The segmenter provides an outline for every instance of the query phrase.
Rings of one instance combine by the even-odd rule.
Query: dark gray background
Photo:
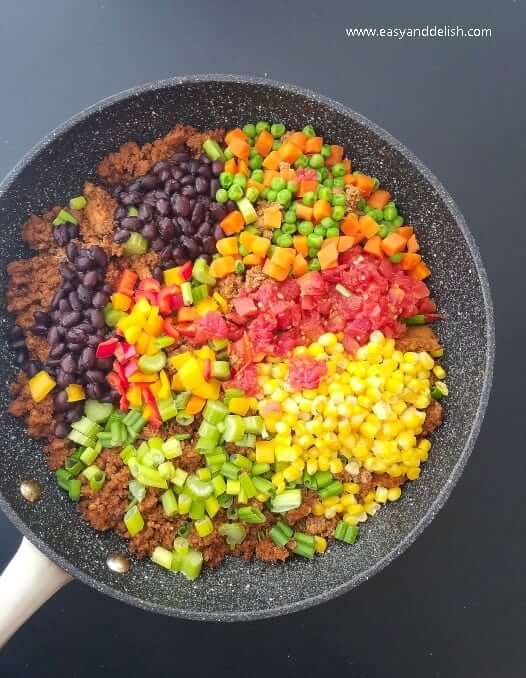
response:
[[[216,625],[162,618],[120,604],[76,583],[70,584],[27,623],[0,655],[0,673],[8,678],[31,674],[34,678],[161,675],[167,673],[188,676],[309,676],[321,673],[358,677],[410,676],[518,678],[524,674],[523,641],[526,606],[524,578],[524,481],[523,388],[519,381],[524,371],[524,259],[526,240],[524,220],[525,94],[524,44],[526,24],[523,2],[423,2],[263,2],[255,3],[35,0],[3,1],[0,25],[0,174],[4,175],[26,150],[64,119],[104,96],[143,82],[176,75],[211,72],[263,75],[305,86],[341,101],[386,128],[416,153],[445,184],[462,209],[480,247],[492,285],[497,325],[496,377],[488,413],[472,459],[446,507],[413,546],[385,571],[353,592],[323,606],[284,618],[244,624]],[[476,40],[412,40],[346,39],[344,26],[418,26],[423,24],[490,26],[494,37]],[[21,537],[0,514],[0,568],[9,561]]]

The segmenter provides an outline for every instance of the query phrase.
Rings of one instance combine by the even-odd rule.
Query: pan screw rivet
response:
[[[20,490],[22,497],[29,502],[33,503],[37,502],[40,498],[42,494],[42,488],[39,482],[34,480],[23,480],[20,485]]]
[[[108,556],[106,562],[109,569],[115,572],[120,573],[126,573],[130,568],[131,564],[128,558],[124,554],[120,553],[113,553]]]

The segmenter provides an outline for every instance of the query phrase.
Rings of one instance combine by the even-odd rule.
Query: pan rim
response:
[[[273,617],[295,612],[326,602],[351,590],[381,571],[408,548],[431,522],[446,502],[459,479],[472,452],[480,431],[490,395],[493,377],[495,354],[495,330],[493,305],[488,278],[478,247],[460,209],[440,181],[414,153],[383,128],[349,107],[309,89],[271,79],[240,75],[212,74],[181,76],[154,81],[135,86],[104,98],[66,120],[36,143],[16,164],[0,183],[0,201],[24,168],[57,137],[67,132],[94,113],[129,98],[149,92],[186,84],[236,83],[263,86],[270,89],[291,92],[323,104],[356,121],[403,155],[434,188],[454,219],[466,242],[473,260],[481,288],[486,322],[486,341],[487,347],[482,388],[476,412],[464,447],[454,467],[426,512],[396,546],[368,568],[352,577],[345,583],[313,596],[290,603],[260,610],[221,612],[210,612],[182,609],[153,603],[118,590],[82,571],[65,559],[33,532],[31,528],[17,514],[0,489],[0,507],[11,523],[30,541],[48,557],[76,579],[113,598],[148,611],[185,619],[204,621],[246,621]]]

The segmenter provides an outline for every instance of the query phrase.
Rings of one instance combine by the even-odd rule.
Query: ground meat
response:
[[[267,280],[267,276],[264,274],[261,266],[255,266],[247,269],[245,276],[245,282],[244,286],[247,291],[251,292],[259,288],[264,281]]]
[[[53,472],[63,465],[66,459],[72,453],[71,443],[67,439],[57,438],[53,438],[48,445],[45,446],[44,451],[48,467]]]
[[[102,160],[97,169],[99,175],[110,184],[125,184],[138,177],[142,176],[148,172],[156,162],[166,159],[179,149],[186,140],[198,133],[192,126],[177,124],[167,135],[156,140],[152,143],[146,143],[141,147],[135,142],[128,142],[121,146],[118,151],[110,154]],[[199,143],[194,138],[194,144]]]
[[[397,477],[393,477],[386,473],[373,473],[373,482],[374,486],[381,486],[387,488],[392,488],[399,487],[404,484],[406,480],[406,476],[403,474]]]
[[[117,451],[111,450],[105,450],[97,460],[97,464],[106,471],[106,481],[102,489],[94,494],[81,500],[79,504],[79,510],[85,520],[89,522],[94,529],[103,531],[117,528],[121,523],[128,504],[128,483],[131,478],[128,468],[124,466]],[[87,493],[88,485],[83,490],[83,494]]]
[[[355,482],[358,482],[360,485],[360,490],[358,494],[359,499],[361,500],[372,490],[374,486],[373,479],[373,474],[365,469],[361,469]]]
[[[90,182],[86,182],[84,186],[84,195],[87,200],[87,205],[83,211],[82,218],[80,222],[80,232],[82,239],[87,246],[94,245],[100,245],[108,254],[119,255],[122,253],[122,248],[113,242],[113,228],[114,226],[113,217],[117,202],[105,189]]]
[[[432,352],[440,349],[441,346],[437,337],[431,328],[426,325],[421,326],[408,326],[406,331],[401,337],[396,340],[396,348],[403,352],[413,351],[418,352],[423,351]]]
[[[35,438],[51,438],[52,433],[53,411],[53,400],[50,394],[42,401],[37,403],[33,400],[29,390],[27,375],[21,372],[16,382],[10,386],[12,398],[8,408],[10,414],[17,417],[24,417],[29,435]]]
[[[443,418],[443,406],[436,400],[432,400],[426,411],[426,416],[421,434],[424,438],[428,436],[441,425]]]
[[[290,525],[294,525],[303,518],[311,514],[312,506],[316,501],[317,497],[315,493],[308,490],[303,492],[303,502],[298,508],[291,510],[283,514],[284,520]]]
[[[110,260],[106,270],[105,281],[115,287],[124,269],[133,269],[141,280],[147,278],[152,277],[153,270],[159,263],[159,256],[155,251],[149,250],[146,254],[131,257],[119,258]]]
[[[255,556],[261,560],[273,563],[285,561],[290,556],[290,552],[287,548],[276,545],[271,539],[265,538],[255,546]]]
[[[206,139],[211,138],[218,142],[223,142],[225,130],[221,128],[205,131],[207,132],[197,132],[188,137],[186,144],[193,154],[197,157],[202,153],[202,146]]]
[[[53,227],[52,222],[60,210],[59,206],[45,212],[42,216],[35,215],[31,215],[22,227],[22,237],[24,241],[30,245],[33,249],[41,251],[55,248],[56,244],[53,235]]]
[[[311,515],[306,518],[304,530],[306,532],[313,535],[318,535],[324,537],[329,537],[333,535],[338,519],[334,518],[328,519],[322,516],[313,516]]]
[[[9,281],[7,292],[7,310],[15,315],[17,324],[26,330],[34,325],[34,312],[39,311],[48,311],[53,295],[61,280],[58,266],[63,257],[59,253],[54,253],[38,255],[29,259],[23,259],[11,262],[7,266]]]
[[[49,345],[46,338],[41,336],[30,334],[26,334],[26,344],[32,356],[38,358],[39,361],[43,363],[47,360],[49,351]]]
[[[193,442],[183,441],[183,455],[177,458],[178,466],[189,473],[195,472],[199,467],[203,465],[203,460],[202,455],[195,451],[194,448]]]
[[[216,291],[220,293],[223,298],[228,302],[238,295],[239,292],[243,285],[243,280],[240,275],[232,274],[231,274],[219,280],[216,286]]]
[[[355,211],[358,204],[362,198],[360,191],[358,188],[350,184],[346,185],[344,190],[346,209],[348,210]]]
[[[238,545],[236,545],[232,551],[233,555],[244,558],[246,560],[251,560],[255,554],[257,546],[259,543],[258,533],[261,528],[257,525],[252,526],[247,526],[247,533],[242,543]]]
[[[189,538],[190,545],[201,552],[203,556],[203,560],[206,565],[210,567],[216,567],[222,562],[227,554],[230,553],[230,549],[224,538],[218,533],[218,528],[224,520],[218,520],[216,516],[214,520],[214,531],[205,537],[199,537],[193,528]]]

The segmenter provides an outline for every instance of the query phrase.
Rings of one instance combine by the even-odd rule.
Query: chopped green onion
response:
[[[80,459],[76,459],[71,456],[65,460],[64,464],[64,468],[69,472],[71,476],[76,476],[83,470],[84,466]]]
[[[192,288],[192,295],[193,299],[192,304],[196,304],[205,299],[209,297],[209,291],[208,286],[204,284],[197,285]]]
[[[185,521],[180,524],[180,525],[178,529],[178,535],[183,538],[185,538],[189,536],[191,530],[191,526],[189,522]]]
[[[184,514],[188,514],[191,508],[192,504],[192,497],[188,494],[182,491],[178,498],[178,507],[179,513]]]
[[[164,513],[167,517],[171,517],[178,513],[178,506],[177,499],[172,489],[167,489],[161,496],[161,501]]]
[[[226,490],[226,484],[224,479],[221,475],[217,475],[212,478],[211,482],[214,490],[214,495],[217,497],[224,494]]]
[[[277,527],[290,539],[293,535],[293,531],[291,527],[287,524],[281,520],[278,520],[276,524]]]
[[[146,486],[139,482],[135,480],[131,480],[128,485],[129,493],[134,500],[141,502],[145,498],[146,492]]]
[[[188,440],[191,438],[191,434],[187,433],[176,433],[173,437],[178,440],[181,441]]]
[[[238,467],[246,470],[250,471],[252,467],[252,463],[250,459],[244,455],[238,454],[233,454],[230,459],[233,464]]]
[[[63,209],[61,209],[54,220],[52,222],[53,225],[57,226],[67,222],[74,224],[78,224],[78,221],[70,213]]]
[[[206,498],[210,496],[213,492],[213,487],[212,483],[201,480],[195,475],[189,475],[186,482],[186,487],[193,496],[199,498]]]
[[[139,463],[132,458],[129,462],[128,466],[133,477],[140,481],[145,485],[153,487],[157,487],[163,489],[167,489],[167,480],[155,469]]]
[[[257,463],[253,465],[252,470],[252,475],[255,476],[259,476],[264,474],[270,471],[270,465],[265,463]]]
[[[93,474],[90,478],[89,481],[90,488],[95,491],[99,491],[104,486],[106,478],[106,474],[102,471],[98,469],[98,472]]]
[[[204,518],[205,514],[205,505],[203,499],[193,499],[189,512],[189,517],[195,521]]]
[[[231,375],[230,365],[228,361],[215,360],[212,362],[211,373],[212,377],[223,380],[229,380]]]
[[[252,478],[252,482],[258,493],[259,493],[271,496],[275,493],[275,488],[273,484],[267,479],[256,476]]]
[[[195,529],[199,537],[203,538],[211,534],[214,530],[212,522],[208,516],[204,517],[196,520],[194,526]]]
[[[133,457],[134,457],[136,452],[135,448],[131,445],[129,445],[124,448],[123,449],[120,454],[120,457],[125,464],[128,464],[129,460]]]
[[[221,468],[221,474],[225,477],[229,479],[237,479],[238,475],[239,475],[240,471],[239,467],[230,462],[225,462]]]
[[[317,489],[321,489],[325,487],[330,484],[333,480],[332,474],[328,471],[318,471],[314,476],[316,483]]]
[[[289,539],[279,528],[276,524],[270,529],[269,535],[272,541],[278,546],[283,547],[288,543]]]
[[[283,513],[293,509],[298,508],[301,504],[302,498],[300,489],[293,489],[291,490],[286,490],[272,499],[271,507],[271,511],[277,513]]]
[[[204,142],[202,146],[203,150],[209,158],[213,161],[224,160],[225,158],[223,151],[217,141],[211,138],[207,138]]]
[[[83,196],[76,196],[78,197],[74,197],[69,200],[69,208],[77,210],[81,210],[85,208],[87,204],[87,199]]]
[[[221,508],[217,499],[215,496],[209,496],[205,501],[205,508],[208,515],[212,518],[216,515]]]
[[[351,525],[341,520],[336,527],[334,534],[335,539],[351,544],[355,543],[359,533],[359,530],[357,526]]]
[[[68,488],[69,498],[74,501],[78,501],[80,499],[81,487],[81,481],[75,478],[69,479]]]
[[[224,523],[219,527],[218,531],[220,535],[225,537],[226,541],[229,546],[234,546],[242,543],[246,536],[246,528],[240,523]]]
[[[139,509],[136,505],[128,509],[128,510],[124,516],[124,523],[128,531],[132,537],[139,533],[144,527],[144,521]]]
[[[173,556],[172,552],[160,546],[157,546],[152,553],[151,558],[152,561],[163,568],[171,570],[172,566],[172,560]]]
[[[203,557],[199,551],[192,550],[182,557],[179,567],[179,571],[190,581],[194,581],[199,575],[202,569]]]
[[[187,391],[182,392],[178,393],[174,400],[177,410],[184,410],[186,407],[191,396],[191,393]]]
[[[249,475],[247,473],[243,473],[239,476],[239,480],[241,489],[245,495],[246,499],[250,499],[257,495],[257,490]]]
[[[187,472],[180,468],[176,468],[175,474],[172,478],[171,481],[176,487],[181,488],[183,487],[185,483],[188,476]]]
[[[182,447],[179,439],[174,436],[167,439],[162,443],[162,451],[166,459],[170,460],[178,457],[182,455]]]
[[[165,422],[177,416],[178,410],[176,403],[172,397],[165,399],[157,401],[158,410],[162,421]]]
[[[339,481],[335,480],[328,485],[323,488],[324,489],[319,490],[319,497],[323,500],[329,497],[335,496],[339,496],[343,491],[343,484]]]
[[[180,414],[176,416],[176,423],[182,426],[188,426],[192,424],[194,420],[194,416],[190,415],[189,415]]]
[[[264,523],[266,519],[263,513],[258,509],[254,507],[250,506],[243,506],[238,509],[238,516],[241,521],[251,524],[260,524]]]

